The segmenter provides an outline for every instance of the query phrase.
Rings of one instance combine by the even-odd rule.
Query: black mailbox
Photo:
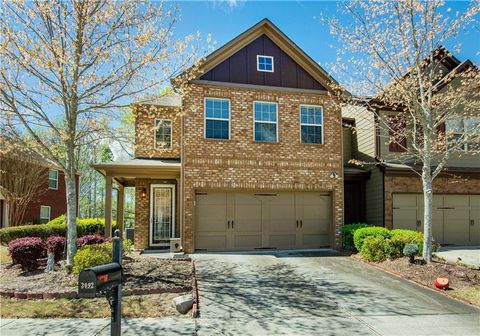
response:
[[[95,297],[97,293],[110,289],[121,284],[122,280],[122,266],[118,263],[110,263],[82,270],[79,276],[78,291],[79,297],[87,298],[91,297],[91,298]]]

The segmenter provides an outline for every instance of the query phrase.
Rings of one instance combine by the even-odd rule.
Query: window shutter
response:
[[[389,133],[390,139],[395,140],[389,142],[389,152],[405,152],[407,145],[407,140],[405,136],[398,135],[397,133],[400,132],[406,128],[405,120],[397,117],[391,117],[388,119],[389,127]]]

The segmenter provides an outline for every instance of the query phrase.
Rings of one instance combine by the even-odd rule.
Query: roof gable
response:
[[[324,86],[297,63],[293,58],[288,55],[265,34],[263,34],[202,75],[200,79],[205,80],[246,84],[274,86],[305,89],[322,90],[327,90]],[[274,72],[263,72],[257,70],[257,55],[273,56]]]
[[[329,90],[338,84],[331,76],[272,23],[268,19],[264,19],[206,57],[199,67],[200,74],[196,79],[223,81],[240,83],[287,87],[296,87],[323,90]],[[252,53],[263,50],[266,55],[275,56],[268,53],[277,53],[278,62],[284,62],[279,70],[267,75],[263,72],[251,71],[251,65],[245,63],[255,57],[254,65],[256,68],[256,55]],[[290,71],[295,68],[295,75]]]

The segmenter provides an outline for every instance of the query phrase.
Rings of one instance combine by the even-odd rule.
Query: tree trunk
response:
[[[77,229],[76,223],[77,211],[76,183],[75,178],[75,172],[74,168],[72,164],[67,164],[67,172],[65,173],[66,187],[67,211],[67,253],[66,264],[67,268],[71,268],[73,265],[73,259],[76,253]]]
[[[423,258],[425,262],[430,263],[432,258],[432,223],[433,201],[432,179],[431,172],[430,164],[427,166],[424,164],[422,171],[423,197],[424,195],[424,231],[423,254]]]

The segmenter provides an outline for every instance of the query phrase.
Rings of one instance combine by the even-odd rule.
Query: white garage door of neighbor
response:
[[[330,246],[330,231],[332,220],[332,212],[331,197],[329,193],[311,192],[240,192],[206,191],[196,193],[195,240],[196,249],[219,250],[244,250],[260,248],[315,248]]]
[[[442,194],[433,196],[433,211],[432,224],[433,236],[436,241],[442,244],[447,244],[470,245],[480,244],[480,195],[446,195]],[[423,194],[393,194],[393,227],[398,228],[423,231]]]

